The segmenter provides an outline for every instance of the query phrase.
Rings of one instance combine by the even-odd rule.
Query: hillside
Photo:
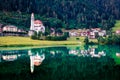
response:
[[[71,29],[76,28],[74,29],[83,28],[99,27],[105,29],[109,29],[114,26],[115,22],[116,19],[120,19],[120,4],[119,0],[0,0],[0,9],[1,13],[0,13],[2,17],[0,17],[0,22],[6,24],[12,24],[16,25],[20,27],[27,28],[30,26],[30,15],[33,11],[36,15],[36,19],[41,19],[45,25],[45,26],[57,28],[62,28]]]

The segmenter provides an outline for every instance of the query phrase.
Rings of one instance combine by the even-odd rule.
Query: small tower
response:
[[[34,13],[32,13],[31,16],[31,23],[30,30],[34,30]]]
[[[28,33],[29,36],[32,36],[34,33],[34,13],[32,13],[31,16],[31,22],[30,29]]]

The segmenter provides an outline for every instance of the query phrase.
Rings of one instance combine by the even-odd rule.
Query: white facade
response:
[[[41,21],[39,20],[35,20],[34,18],[34,14],[32,12],[31,17],[31,24],[30,28],[29,35],[30,36],[34,34],[33,32],[36,31],[37,33],[40,32],[44,33],[45,31],[45,27]]]
[[[106,31],[105,30],[101,30],[103,31],[98,32],[98,35],[103,37],[104,36],[106,35]]]
[[[5,26],[3,27],[3,31],[16,32],[18,31],[16,30],[18,30],[16,26],[10,25]]]

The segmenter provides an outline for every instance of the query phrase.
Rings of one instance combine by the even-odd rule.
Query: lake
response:
[[[108,45],[110,46],[105,45],[93,46],[70,46],[72,45],[68,46],[51,47],[35,48],[19,50],[0,50],[0,80],[120,80],[120,46]]]

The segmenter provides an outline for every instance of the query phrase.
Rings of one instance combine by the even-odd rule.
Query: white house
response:
[[[106,35],[106,30],[100,30],[102,31],[98,32],[98,35],[103,37],[104,36]]]
[[[11,32],[17,32],[18,28],[15,26],[11,25],[7,25],[3,27],[2,31]]]

